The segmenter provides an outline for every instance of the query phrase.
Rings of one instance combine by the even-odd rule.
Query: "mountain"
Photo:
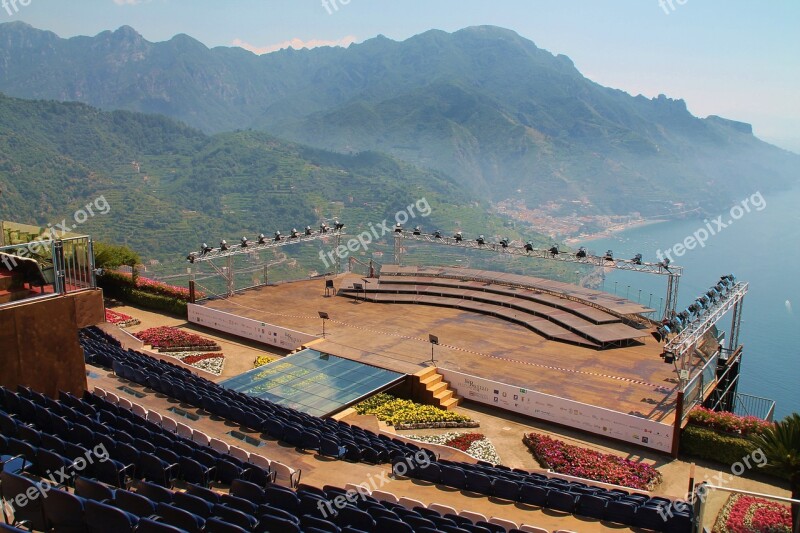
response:
[[[689,114],[685,102],[661,96],[651,99],[604,87],[584,77],[566,56],[551,54],[510,30],[488,26],[472,27],[452,33],[432,30],[398,43],[382,36],[345,48],[289,49],[261,56],[236,48],[208,48],[184,34],[162,43],[149,43],[128,26],[91,37],[62,38],[20,23],[0,24],[0,90],[19,97],[82,101],[106,109],[124,109],[169,115],[209,133],[251,128],[302,143],[344,153],[380,151],[420,167],[434,169],[453,176],[469,194],[495,202],[510,198],[522,199],[530,208],[555,200],[569,213],[579,201],[586,213],[657,214],[699,206],[712,214],[756,190],[769,191],[791,186],[799,179],[800,157],[756,139],[749,125],[713,116],[702,119]]]
[[[390,231],[397,213],[418,206],[407,227],[419,224],[431,232],[437,227],[449,230],[457,224],[466,231],[522,239],[523,235],[504,226],[504,219],[486,215],[487,204],[475,202],[446,175],[414,167],[380,153],[338,154],[277,139],[263,132],[243,131],[208,135],[166,117],[125,111],[105,112],[84,104],[23,100],[0,95],[0,219],[58,228],[62,220],[73,226],[79,218],[89,218],[73,230],[108,242],[129,244],[143,256],[183,264],[185,255],[205,241],[214,246],[224,237],[234,245],[243,234],[253,240],[262,232],[270,236],[276,229],[286,234],[294,227],[316,226],[320,221],[341,218],[351,236],[378,226],[387,218]],[[302,267],[322,270],[317,245],[303,250]],[[105,210],[85,217],[87,203]],[[84,215],[72,216],[81,209]]]

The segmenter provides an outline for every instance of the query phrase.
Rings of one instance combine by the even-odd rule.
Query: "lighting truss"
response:
[[[281,235],[279,241],[272,237],[267,237],[268,241],[263,244],[258,244],[257,241],[248,241],[246,246],[239,244],[229,244],[227,251],[220,248],[214,248],[210,251],[206,253],[196,252],[192,252],[187,256],[192,258],[194,263],[224,258],[231,256],[246,254],[253,252],[257,252],[305,242],[314,241],[329,237],[339,238],[346,234],[343,227],[340,229],[330,229],[326,232],[315,232],[309,235],[300,234],[295,237]]]

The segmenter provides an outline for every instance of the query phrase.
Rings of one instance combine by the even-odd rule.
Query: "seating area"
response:
[[[579,482],[574,482],[517,469],[512,470],[502,466],[484,463],[472,464],[439,460],[426,464],[415,463],[410,469],[406,459],[393,462],[393,471],[418,480],[533,506],[639,528],[670,533],[686,533],[691,531],[693,510],[689,505],[684,513],[673,511],[670,515],[663,510],[672,507],[672,500],[661,497],[654,497],[618,489],[608,489]]]
[[[186,532],[195,533],[280,532],[453,532],[495,533],[547,531],[472,512],[435,504],[427,506],[415,500],[354,486],[317,488],[292,481],[288,487],[275,483],[275,472],[254,454],[239,458],[232,448],[221,450],[189,434],[177,424],[160,423],[136,412],[135,406],[113,401],[115,395],[102,391],[79,398],[63,392],[57,402],[22,386],[18,393],[0,388],[0,454],[2,461],[0,496],[14,510],[12,519],[5,513],[0,531],[24,531],[16,526],[38,531],[73,532]],[[227,486],[227,492],[211,490],[215,482]],[[173,485],[177,480],[186,490],[176,490]]]
[[[479,281],[470,278],[460,279],[451,275],[439,276],[395,272],[391,269],[387,272],[383,271],[378,279],[346,283],[338,291],[339,295],[381,303],[409,303],[456,308],[490,315],[522,325],[548,339],[598,349],[628,345],[647,335],[646,330],[638,329],[627,324],[617,315],[571,298],[561,297],[531,287],[515,286],[492,281]]]
[[[317,451],[323,455],[344,460],[374,464],[389,463],[391,455],[413,453],[419,450],[417,446],[332,419],[322,419],[269,401],[226,389],[183,368],[134,351],[122,349],[115,340],[96,328],[88,328],[81,331],[81,340],[87,362],[113,368],[118,376],[151,388],[156,391],[203,410],[217,417],[235,422],[244,427],[257,431],[301,449]]]

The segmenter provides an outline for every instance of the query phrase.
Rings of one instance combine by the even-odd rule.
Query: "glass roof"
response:
[[[250,395],[266,399],[280,405],[293,408],[315,416],[324,416],[332,413],[359,398],[402,378],[402,374],[367,365],[310,349],[306,349],[222,382],[220,386]]]

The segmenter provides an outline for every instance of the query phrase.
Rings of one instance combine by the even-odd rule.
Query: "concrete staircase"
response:
[[[28,289],[23,287],[14,287],[13,274],[4,268],[0,268],[0,304],[24,299],[30,296],[32,292]]]
[[[418,384],[414,387],[417,398],[424,403],[435,405],[445,410],[449,410],[455,408],[459,403],[461,398],[454,393],[449,387],[449,385],[438,372],[436,367],[429,367],[413,375]]]

